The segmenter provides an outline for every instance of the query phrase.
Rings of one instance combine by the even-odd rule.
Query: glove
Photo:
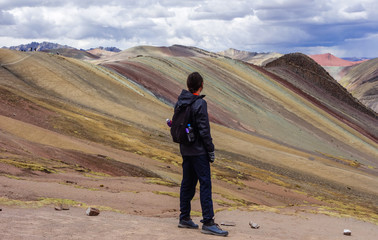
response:
[[[215,160],[215,153],[213,152],[208,152],[209,160],[209,162],[213,163]]]

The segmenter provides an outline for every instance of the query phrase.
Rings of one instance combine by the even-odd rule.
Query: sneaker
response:
[[[198,225],[193,222],[192,219],[185,220],[184,219],[180,220],[180,221],[178,225],[179,228],[183,228],[198,229]]]
[[[211,222],[207,224],[203,224],[201,233],[208,234],[219,236],[226,236],[228,235],[228,231],[225,231],[220,228],[218,224],[214,223],[214,220],[211,220]]]

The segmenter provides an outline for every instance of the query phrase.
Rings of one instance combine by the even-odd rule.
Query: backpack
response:
[[[176,108],[173,115],[171,128],[170,130],[172,138],[174,142],[186,145],[190,145],[191,144],[195,141],[195,137],[192,123],[193,116],[192,118],[191,104],[196,101],[194,101],[191,103],[186,105],[180,106]]]

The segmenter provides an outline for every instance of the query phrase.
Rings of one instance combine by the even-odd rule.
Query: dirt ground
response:
[[[18,208],[1,206],[0,223],[1,239],[7,240],[24,239],[83,239],[183,239],[216,239],[220,237],[201,234],[200,230],[184,229],[177,228],[178,218],[159,218],[124,214],[106,211],[101,212],[99,216],[86,216],[84,208],[74,207],[67,211],[57,211],[52,207],[46,207],[35,209]],[[308,239],[315,240],[355,239],[374,240],[378,234],[378,227],[373,224],[349,218],[339,218],[318,214],[303,213],[291,214],[281,214],[266,212],[223,211],[216,214],[216,222],[234,222],[236,226],[221,226],[222,229],[229,231],[228,239],[242,239],[269,240],[284,239],[301,240]],[[250,220],[260,225],[260,229],[252,229],[249,225]],[[352,233],[351,237],[343,235],[344,229],[349,229]],[[197,217],[193,220],[198,223],[200,219]]]

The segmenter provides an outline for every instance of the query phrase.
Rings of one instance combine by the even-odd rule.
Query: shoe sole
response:
[[[202,233],[212,235],[220,236],[224,236],[224,237],[228,236],[228,232],[224,234],[219,234],[211,231],[205,230],[201,230]]]
[[[186,225],[179,224],[178,227],[181,228],[186,228],[193,229],[197,229],[200,227],[196,226],[198,227],[194,227]]]

